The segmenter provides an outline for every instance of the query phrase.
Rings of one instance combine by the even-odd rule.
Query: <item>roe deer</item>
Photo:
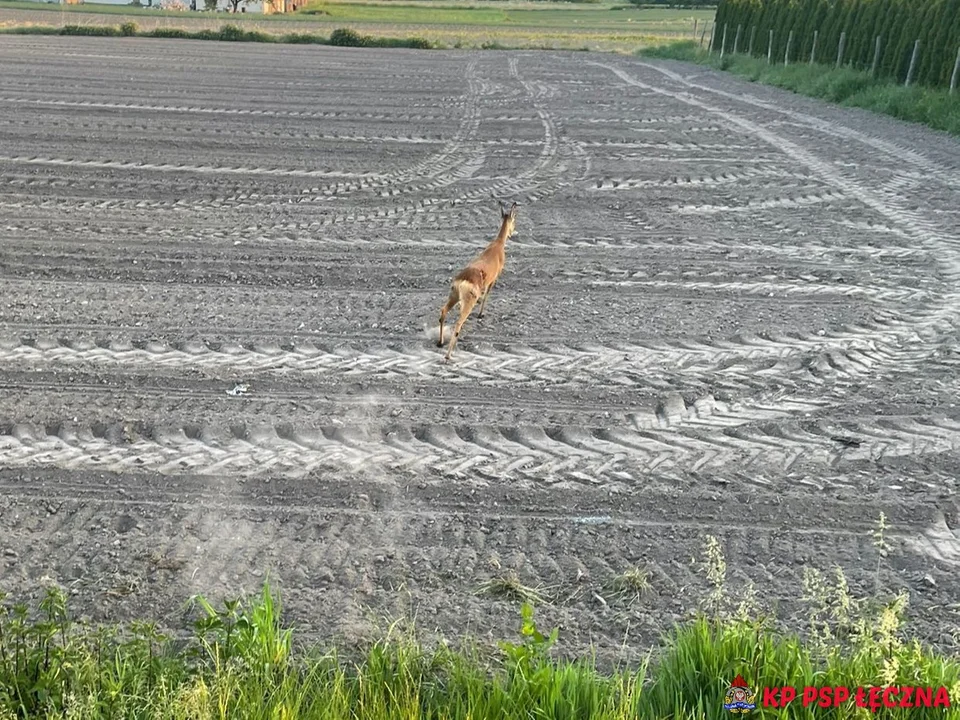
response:
[[[498,234],[478,256],[453,279],[449,297],[440,314],[440,335],[437,345],[442,348],[443,343],[444,325],[447,314],[455,305],[460,304],[459,316],[444,360],[449,360],[459,337],[463,325],[478,301],[480,301],[478,319],[483,317],[486,301],[503,268],[505,261],[505,242],[513,234],[518,203],[514,202],[508,211],[500,203],[501,223]]]

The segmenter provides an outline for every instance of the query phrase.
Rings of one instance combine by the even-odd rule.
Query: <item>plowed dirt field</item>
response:
[[[518,624],[516,602],[475,592],[480,585],[511,570],[545,596],[542,623],[562,625],[561,644],[572,653],[594,645],[605,658],[638,652],[698,601],[706,582],[698,566],[706,535],[721,540],[731,588],[754,582],[759,600],[797,626],[804,567],[843,568],[855,592],[907,589],[915,628],[928,640],[948,644],[960,597],[957,480],[960,463],[960,144],[946,136],[681,65],[586,53],[389,51],[159,40],[5,36],[0,44],[0,534],[0,589],[29,597],[49,577],[70,590],[74,608],[100,620],[152,616],[182,628],[182,603],[193,592],[218,598],[256,590],[268,574],[283,593],[287,617],[309,637],[350,640],[370,633],[380,618],[413,613],[424,630],[507,638]],[[493,197],[522,203],[505,270],[480,321],[471,319],[450,365],[436,346],[437,320],[452,275],[495,234],[500,217]],[[636,565],[648,570],[651,590],[633,601],[609,591],[616,576]],[[880,564],[871,533],[883,511],[891,548]]]

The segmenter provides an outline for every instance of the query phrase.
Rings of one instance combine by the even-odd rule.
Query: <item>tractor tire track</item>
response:
[[[949,420],[923,425],[910,418],[885,420],[879,426],[860,422],[861,444],[847,450],[830,441],[829,431],[792,427],[789,435],[780,428],[773,433],[763,428],[764,419],[783,418],[791,412],[790,403],[778,403],[769,408],[753,407],[749,423],[729,424],[726,431],[705,438],[692,429],[595,431],[573,428],[552,432],[537,427],[457,429],[443,426],[413,430],[399,425],[377,438],[364,428],[339,427],[326,429],[263,426],[183,428],[175,427],[131,428],[129,424],[95,428],[63,424],[51,430],[19,423],[0,432],[0,463],[7,468],[52,467],[125,473],[147,471],[162,474],[214,475],[228,473],[241,477],[270,476],[296,479],[335,465],[356,472],[378,468],[410,474],[460,478],[466,474],[500,480],[515,478],[539,484],[584,484],[595,486],[631,482],[649,472],[688,467],[703,473],[737,464],[744,471],[781,466],[785,471],[890,457],[937,455],[960,449],[960,424]],[[800,402],[796,408],[811,408],[810,403]]]
[[[841,195],[854,198],[906,233],[911,239],[925,246],[930,254],[938,259],[951,289],[943,293],[936,304],[917,314],[906,330],[916,337],[936,338],[945,331],[956,332],[960,326],[960,257],[955,246],[960,246],[960,240],[932,224],[914,212],[888,204],[889,200],[879,200],[876,195],[802,147],[753,122],[687,94],[661,88],[636,80],[625,71],[610,64],[593,62],[592,64],[613,73],[628,85],[635,86],[704,110],[717,116],[730,125],[744,130],[806,166]],[[888,361],[902,371],[910,360],[914,363],[936,351],[936,344],[931,344],[925,356],[911,349],[909,361],[899,353],[892,353]],[[672,72],[646,65],[689,87],[696,87]]]
[[[692,373],[734,368],[737,362],[776,360],[829,358],[827,370],[852,378],[876,370],[904,355],[903,342],[913,331],[913,322],[889,319],[875,324],[850,328],[844,332],[804,335],[770,334],[766,337],[747,335],[714,344],[685,342],[642,345],[590,346],[580,349],[556,343],[541,345],[528,341],[483,352],[464,350],[454,372],[440,363],[434,350],[415,349],[404,343],[375,351],[339,335],[335,348],[308,343],[267,345],[242,343],[214,344],[192,341],[173,344],[152,341],[114,341],[99,345],[91,341],[7,340],[0,343],[0,360],[9,364],[80,363],[115,365],[188,366],[261,372],[275,370],[356,375],[422,376],[500,384],[535,380],[566,381],[589,376],[590,382],[605,382],[657,367],[680,367]],[[928,351],[914,347],[912,361],[920,362]]]

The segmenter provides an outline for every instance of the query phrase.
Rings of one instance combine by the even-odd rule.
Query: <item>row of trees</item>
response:
[[[764,56],[768,53],[769,31],[773,31],[773,57],[784,58],[789,35],[793,32],[790,54],[792,61],[808,60],[814,52],[816,62],[836,62],[841,33],[845,33],[842,63],[858,68],[870,68],[873,64],[877,36],[881,39],[877,73],[903,79],[907,73],[916,40],[920,41],[918,58],[913,77],[915,82],[935,86],[949,85],[960,45],[960,0],[719,0],[712,49],[720,50],[724,25],[728,28],[728,51],[732,49],[733,36],[739,25],[742,34],[738,50]],[[753,48],[748,44],[752,35],[754,39]]]

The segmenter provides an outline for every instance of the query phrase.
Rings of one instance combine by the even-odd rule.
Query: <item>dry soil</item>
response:
[[[843,569],[856,593],[906,589],[916,631],[945,646],[957,621],[960,316],[960,144],[946,136],[858,111],[836,108],[689,66],[583,53],[390,51],[137,39],[3,37],[0,54],[0,588],[28,598],[52,580],[70,590],[75,609],[99,621],[151,616],[183,629],[183,601],[194,592],[218,598],[254,591],[269,574],[302,637],[350,641],[372,634],[383,618],[414,614],[424,631],[506,638],[517,627],[517,602],[475,591],[510,570],[544,595],[543,622],[562,626],[561,643],[571,654],[595,646],[602,657],[635,656],[703,597],[703,541],[713,534],[724,548],[732,591],[754,582],[759,600],[799,629],[803,568]],[[506,266],[482,321],[471,319],[450,365],[435,345],[438,313],[452,275],[495,234],[499,218],[494,198],[522,203]],[[618,596],[611,583],[635,565],[647,569],[651,589],[638,599]],[[882,511],[889,520],[887,557],[880,559],[871,534]]]

